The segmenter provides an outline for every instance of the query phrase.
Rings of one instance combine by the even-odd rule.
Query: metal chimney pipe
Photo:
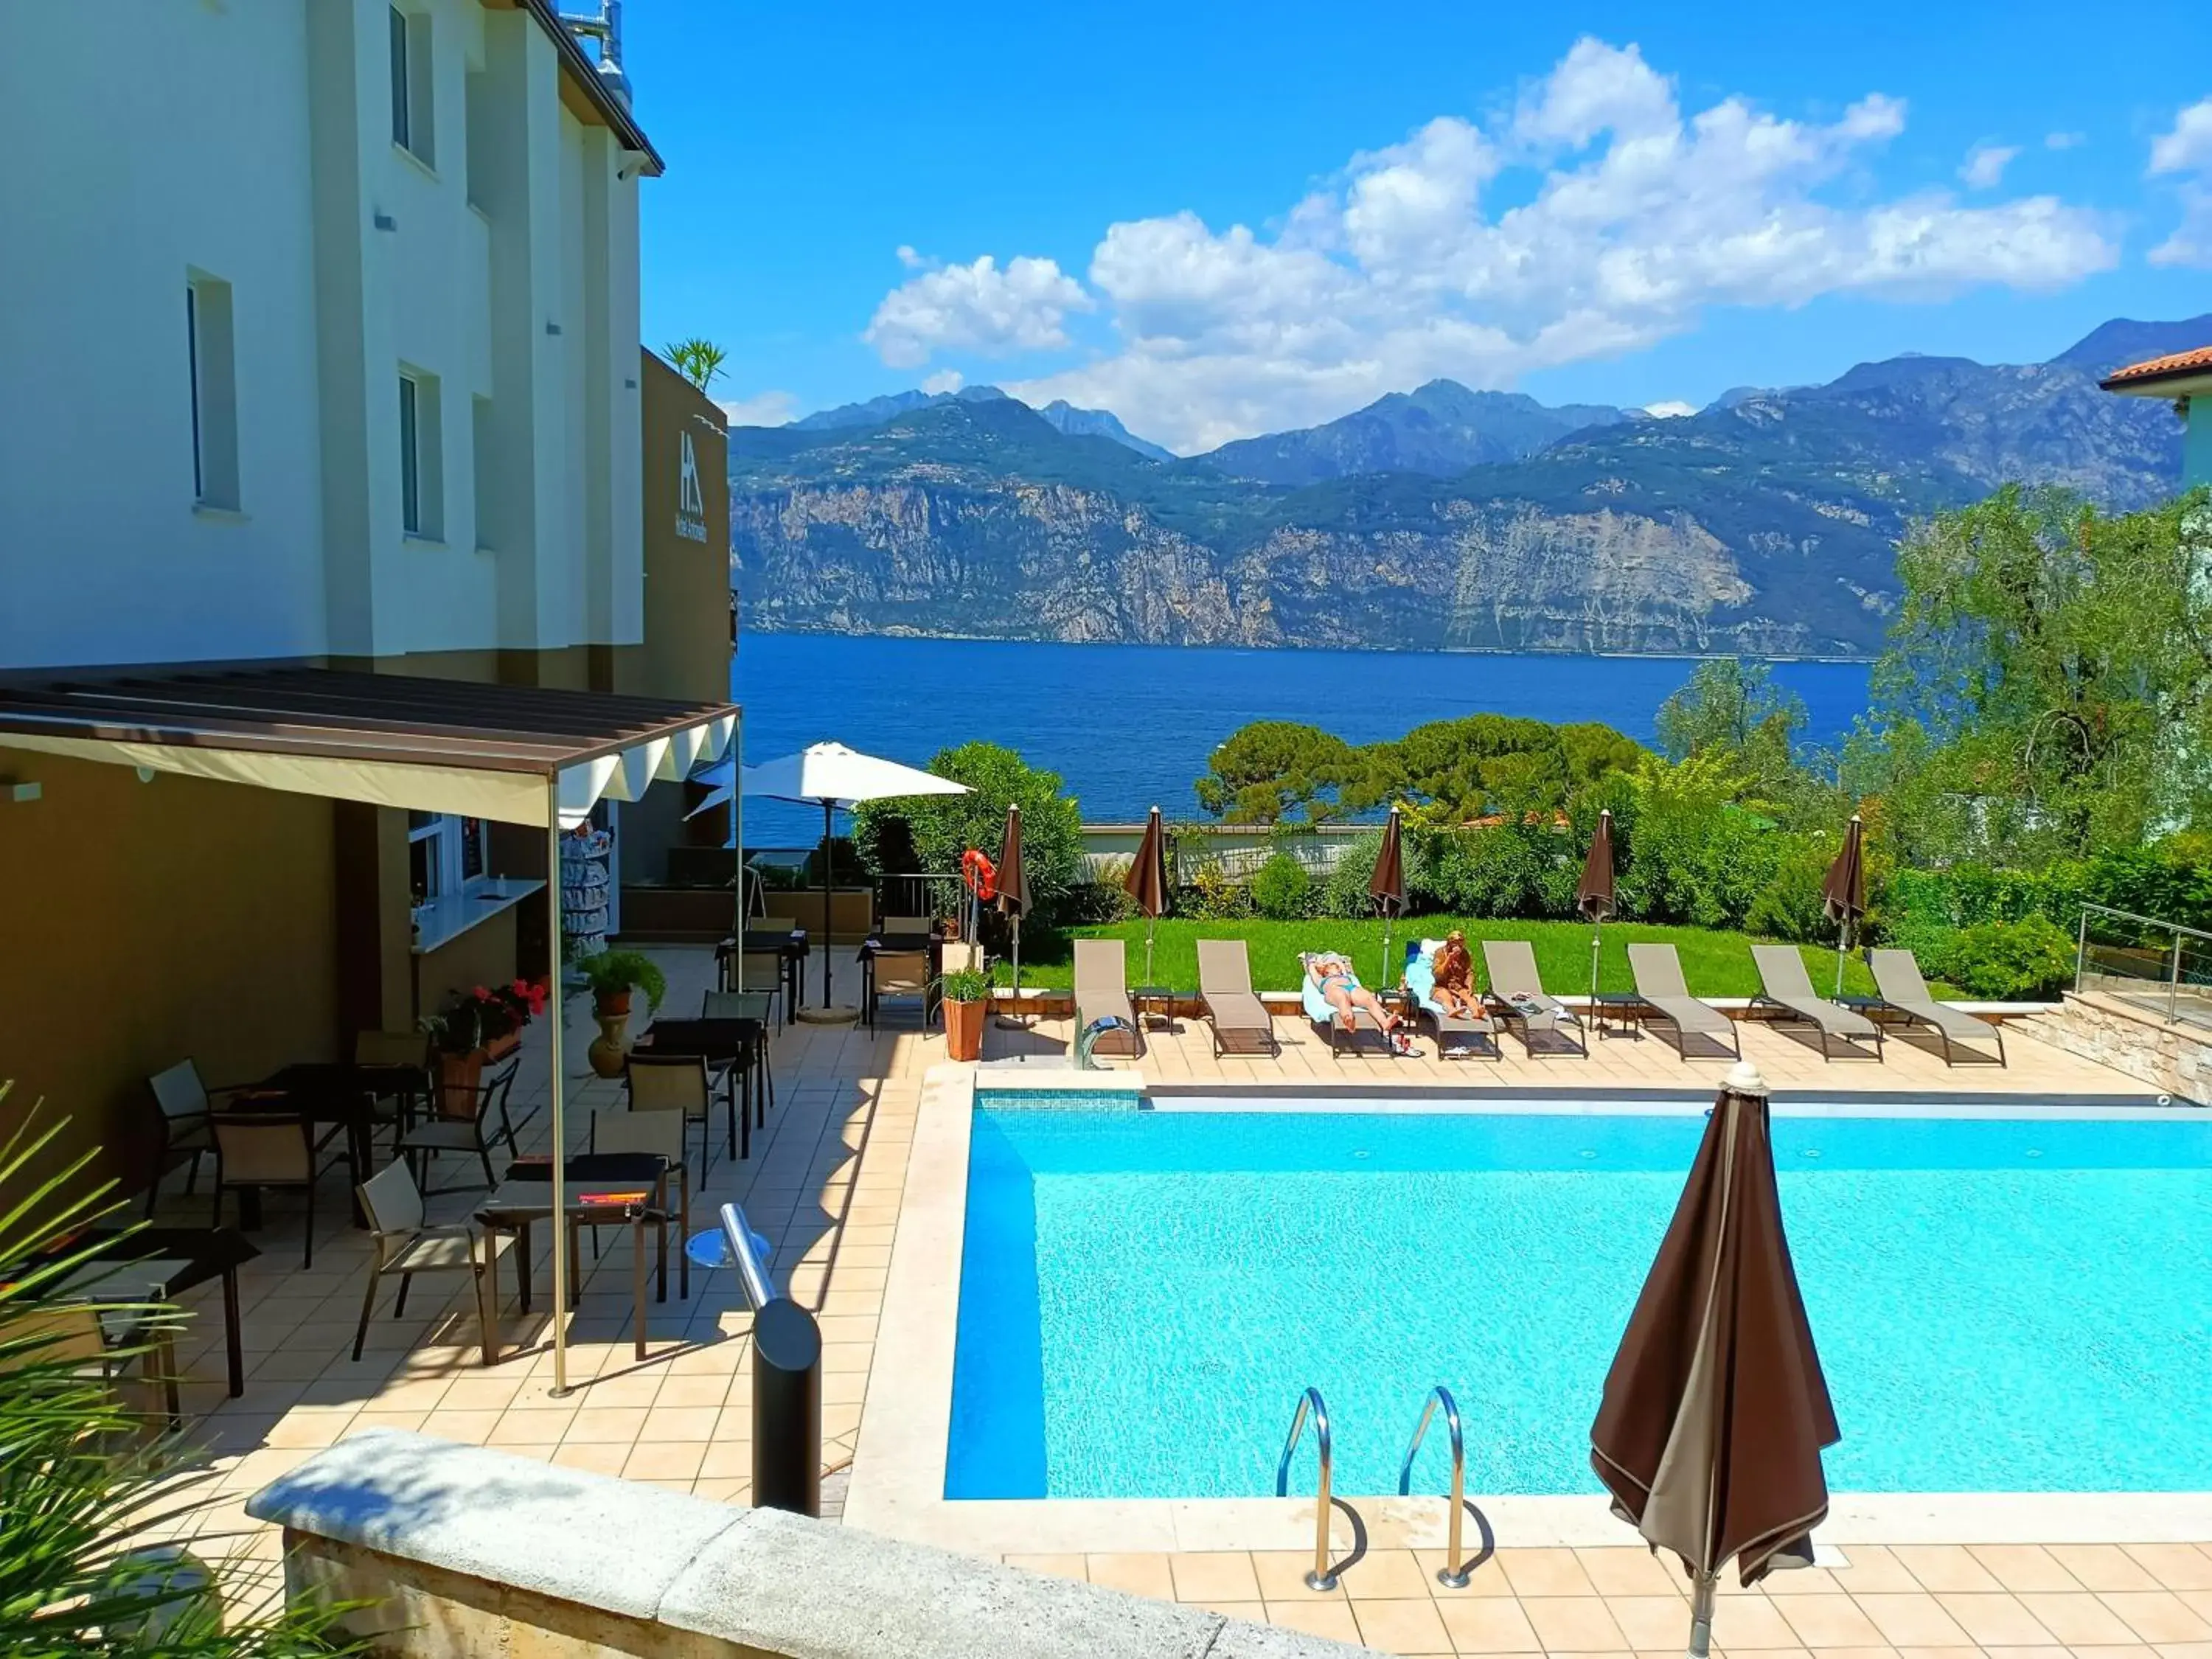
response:
[[[626,112],[631,107],[633,88],[622,63],[621,31],[622,0],[602,0],[597,15],[561,14],[560,21],[575,35],[593,40],[599,44],[598,72],[605,88]]]

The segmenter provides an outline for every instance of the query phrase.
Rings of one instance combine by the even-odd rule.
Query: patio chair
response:
[[[492,1364],[496,1352],[496,1310],[488,1304],[486,1268],[491,1258],[508,1243],[503,1235],[484,1233],[470,1223],[426,1225],[422,1196],[405,1162],[395,1162],[355,1189],[371,1231],[373,1254],[351,1357],[357,1363],[362,1356],[380,1280],[394,1274],[400,1279],[392,1316],[402,1317],[413,1278],[419,1274],[467,1273],[474,1279],[485,1364]]]
[[[690,1237],[690,1174],[684,1153],[684,1122],[680,1112],[633,1109],[592,1114],[588,1149],[594,1153],[638,1153],[659,1157],[678,1183],[678,1250],[679,1298],[688,1298],[688,1251],[681,1247]],[[660,1298],[665,1300],[667,1246],[666,1224],[660,1226]],[[593,1255],[598,1254],[598,1229],[592,1229]]]
[[[1097,1020],[1111,1017],[1122,1022],[1122,1028],[1102,1032],[1092,1051],[1133,1059],[1139,1055],[1140,1046],[1134,1012],[1127,988],[1125,944],[1119,939],[1083,939],[1074,943],[1073,975],[1074,1033],[1079,1036]]]
[[[702,1186],[711,1166],[713,1085],[707,1060],[699,1055],[656,1055],[646,1051],[633,1051],[628,1058],[625,1078],[630,1111],[679,1113],[686,1127],[696,1122],[700,1127],[702,1149],[700,1178]]]
[[[775,1005],[791,1001],[791,987],[787,979],[787,962],[781,951],[736,951],[720,956],[721,991],[736,993],[740,972],[745,994],[764,993],[769,999],[769,1012],[766,1017],[774,1024]],[[789,916],[762,916],[745,925],[745,930],[787,934],[797,932],[799,923]],[[787,1024],[793,1012],[787,1006],[782,1011],[782,1020]]]
[[[1463,1058],[1483,1053],[1486,1044],[1489,1058],[1502,1060],[1502,1047],[1498,1041],[1496,1023],[1483,1012],[1462,1013],[1448,1009],[1436,995],[1434,981],[1435,955],[1443,942],[1431,939],[1407,941],[1404,982],[1417,1018],[1426,1019],[1433,1030],[1440,1059]]]
[[[877,1028],[880,1005],[886,998],[913,999],[921,1005],[923,1025],[927,1025],[927,1000],[931,982],[928,954],[925,951],[878,952],[871,960],[866,1007],[867,1026],[872,1032]]]
[[[176,1162],[188,1155],[190,1161],[184,1195],[193,1194],[201,1157],[214,1154],[215,1148],[208,1121],[212,1100],[249,1092],[254,1085],[232,1085],[210,1091],[204,1085],[193,1060],[189,1057],[147,1079],[155,1105],[161,1140],[147,1196],[146,1215],[153,1217],[161,1180]]]
[[[178,1429],[182,1422],[178,1370],[174,1359],[174,1322],[130,1305],[106,1308],[93,1301],[40,1308],[9,1320],[0,1356],[0,1377],[34,1367],[67,1369],[74,1376],[96,1374],[112,1388],[132,1357],[139,1358],[146,1383],[161,1388],[169,1427]]]
[[[430,1080],[435,1068],[427,1037],[422,1031],[365,1030],[356,1033],[352,1056],[356,1065],[410,1067],[422,1074],[422,1088],[406,1087],[399,1092],[388,1112],[379,1100],[377,1121],[393,1124],[395,1155],[398,1139],[411,1127],[430,1087]]]
[[[1763,989],[1752,1006],[1769,1011],[1767,1017],[1778,1023],[1808,1024],[1818,1029],[1824,1060],[1832,1060],[1831,1039],[1841,1039],[1848,1044],[1870,1037],[1875,1041],[1876,1060],[1882,1058],[1882,1036],[1880,1027],[1868,1017],[1819,996],[1811,985],[1802,955],[1795,945],[1753,945],[1752,953]]]
[[[923,934],[932,931],[932,918],[925,915],[883,916],[878,931],[884,936]]]
[[[1637,943],[1626,947],[1638,997],[1662,1020],[1674,1025],[1679,1060],[1687,1062],[1687,1040],[1692,1035],[1711,1036],[1730,1046],[1735,1059],[1741,1059],[1740,1035],[1735,1021],[1710,1004],[1694,998],[1688,993],[1676,948],[1669,943]]]
[[[1257,1052],[1260,1046],[1278,1058],[1281,1049],[1267,1009],[1252,988],[1247,944],[1242,939],[1197,940],[1199,994],[1201,1015],[1210,1023],[1215,1057],[1233,1051],[1237,1041],[1249,1041],[1256,1046],[1247,1052]]]
[[[738,992],[708,991],[702,995],[702,1018],[747,1019],[756,1022],[760,1030],[756,1049],[768,1103],[775,1104],[775,1086],[770,1057],[770,1038],[775,1024],[769,1013],[774,1001],[771,996],[753,991]]]
[[[1937,1001],[1929,991],[1915,957],[1908,949],[1869,949],[1868,959],[1884,1010],[1897,1015],[1901,1023],[1933,1029],[1941,1038],[1946,1066],[1953,1065],[1952,1044],[1994,1037],[1997,1046],[1996,1058],[2001,1067],[2007,1067],[2002,1024],[1985,1021]]]
[[[1589,1058],[1587,1030],[1580,1018],[1542,987],[1532,946],[1527,940],[1482,940],[1481,945],[1486,969],[1491,985],[1486,1004],[1498,1018],[1510,1024],[1518,1024],[1524,1048],[1532,1055],[1537,1052],[1532,1038],[1538,1031],[1558,1031],[1562,1024],[1573,1026],[1580,1055]]]
[[[498,1183],[490,1160],[490,1149],[504,1141],[510,1157],[519,1155],[514,1127],[506,1105],[520,1068],[520,1049],[484,1068],[475,1090],[464,1090],[453,1084],[433,1086],[431,1113],[400,1135],[397,1148],[402,1158],[421,1172],[414,1177],[426,1196],[434,1193],[428,1178],[428,1158],[440,1152],[460,1152],[474,1156],[481,1164],[485,1188],[494,1188]]]
[[[323,1149],[343,1133],[343,1125],[331,1125],[319,1142],[313,1121],[297,1111],[210,1110],[208,1121],[216,1152],[212,1225],[222,1225],[223,1199],[226,1190],[296,1189],[305,1194],[306,1217],[302,1269],[311,1269],[315,1218],[316,1186],[320,1176],[348,1156],[343,1148],[325,1163],[319,1161]]]
[[[1333,1057],[1341,1057],[1346,1040],[1352,1053],[1358,1052],[1360,1034],[1372,1031],[1385,1054],[1395,1054],[1383,1028],[1371,1010],[1355,1006],[1349,1011],[1350,1024],[1346,1024],[1345,1012],[1330,1004],[1322,992],[1312,969],[1316,958],[1327,956],[1350,964],[1349,957],[1337,951],[1301,953],[1299,957],[1301,1006],[1305,1016],[1317,1030],[1327,1034]]]

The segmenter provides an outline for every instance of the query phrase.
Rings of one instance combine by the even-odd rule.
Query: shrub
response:
[[[1060,775],[1029,766],[1016,751],[994,743],[973,742],[939,750],[927,767],[936,775],[966,784],[970,793],[959,795],[909,797],[860,805],[854,815],[854,842],[870,871],[886,873],[885,857],[900,848],[898,820],[925,872],[955,872],[964,852],[974,847],[998,858],[1009,806],[1018,802],[1022,813],[1024,865],[1035,908],[1025,921],[1050,926],[1060,922],[1070,890],[1079,884],[1082,865],[1080,810],[1076,799],[1063,793]]]
[[[1749,905],[1744,915],[1744,927],[1754,934],[1799,943],[1833,941],[1838,926],[1826,916],[1822,888],[1831,860],[1830,850],[1813,837],[1790,837],[1790,843],[1776,861],[1772,875]]]
[[[2033,915],[2014,922],[1983,922],[1954,933],[1935,968],[1938,975],[1973,996],[2000,1000],[2035,1000],[2051,996],[2073,981],[2075,965],[2075,940],[2042,915]],[[1932,965],[1923,958],[1923,970]]]
[[[1473,918],[1504,918],[1566,914],[1570,910],[1580,869],[1564,856],[1565,841],[1547,827],[1503,825],[1453,834],[1440,847],[1433,880],[1440,903],[1450,914]]]
[[[1252,914],[1251,897],[1247,885],[1232,878],[1217,861],[1207,861],[1194,869],[1188,890],[1188,904],[1179,903],[1176,908],[1200,919],[1217,921],[1248,919]]]
[[[1269,857],[1252,877],[1249,884],[1251,904],[1263,918],[1278,921],[1302,920],[1312,915],[1313,880],[1303,864],[1290,854],[1279,851]]]

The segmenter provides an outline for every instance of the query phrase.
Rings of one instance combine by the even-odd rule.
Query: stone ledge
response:
[[[370,1430],[319,1452],[247,1501],[248,1515],[285,1528],[290,1589],[389,1600],[405,1617],[362,1616],[386,1653],[444,1656],[533,1647],[526,1632],[570,1638],[591,1629],[594,1644],[641,1656],[787,1655],[792,1659],[1012,1659],[1079,1653],[1103,1659],[1326,1659],[1368,1650],[1016,1569],[780,1511],[744,1509],[398,1430]]]

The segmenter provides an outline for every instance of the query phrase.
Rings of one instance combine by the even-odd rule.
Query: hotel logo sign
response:
[[[697,468],[692,435],[687,431],[680,433],[679,498],[675,524],[678,536],[704,544],[708,540],[702,490]]]

